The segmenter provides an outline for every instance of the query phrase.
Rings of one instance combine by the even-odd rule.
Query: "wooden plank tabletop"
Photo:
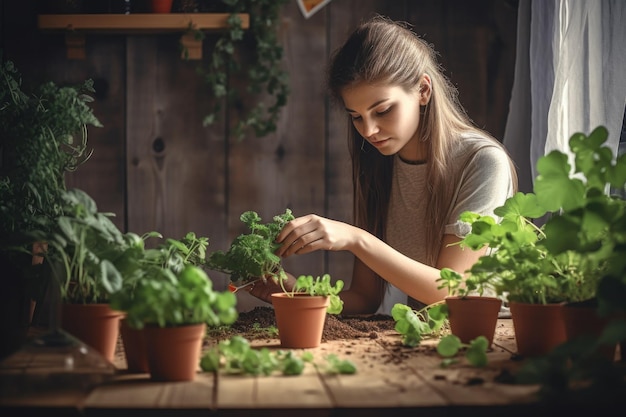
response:
[[[489,363],[485,368],[475,368],[462,361],[446,368],[440,366],[441,360],[434,352],[436,340],[425,340],[416,348],[402,346],[400,336],[394,331],[388,331],[376,337],[327,341],[317,348],[311,349],[318,367],[308,364],[303,374],[296,376],[259,376],[219,374],[199,372],[193,382],[155,382],[150,380],[149,374],[127,374],[125,360],[119,351],[114,364],[118,371],[115,375],[89,392],[32,392],[0,398],[0,407],[15,412],[31,413],[37,411],[75,411],[76,415],[97,416],[132,414],[188,416],[186,415],[294,415],[301,416],[374,415],[385,410],[413,414],[417,411],[424,415],[451,415],[467,412],[468,407],[486,407],[490,410],[523,410],[524,405],[533,404],[537,387],[513,385],[496,382],[499,374],[513,370],[521,364],[515,360],[515,342],[510,319],[500,319],[493,347],[488,353]],[[357,366],[357,373],[352,375],[337,375],[326,372],[322,365],[327,354],[350,360]],[[256,347],[280,348],[278,339],[269,339],[250,342]]]

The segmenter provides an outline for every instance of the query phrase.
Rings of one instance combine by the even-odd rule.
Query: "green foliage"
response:
[[[466,277],[449,268],[442,268],[440,271],[440,277],[436,280],[439,284],[438,289],[446,289],[449,296],[457,296],[464,297],[472,294],[476,294],[482,296],[486,293],[495,292],[495,288],[493,288],[493,282],[485,276],[476,274],[477,275],[470,274]]]
[[[447,320],[447,315],[443,301],[425,307],[419,311],[414,310],[409,306],[399,303],[395,304],[391,311],[393,319],[396,321],[395,329],[402,337],[402,343],[406,346],[413,347],[418,346],[425,337],[430,336],[436,336],[440,335]]]
[[[131,276],[127,278],[123,289],[111,295],[110,306],[115,309],[126,312],[128,321],[132,328],[141,328],[147,324],[163,327],[202,323],[215,327],[232,324],[237,318],[235,295],[228,291],[222,292],[214,292],[211,280],[202,268],[206,261],[206,252],[209,238],[197,236],[194,232],[189,232],[180,240],[169,238],[155,248],[146,250],[137,256],[138,270]]]
[[[181,271],[177,273],[170,269],[152,269],[141,276],[137,281],[134,289],[132,302],[125,311],[130,325],[135,328],[142,328],[146,325],[156,325],[160,327],[171,327],[192,324],[205,323],[210,326],[229,325],[233,323],[237,317],[235,296],[229,292],[217,292],[213,290],[212,282],[204,271],[199,267],[192,265],[185,265]],[[112,303],[112,307],[116,307],[116,303]]]
[[[200,366],[203,372],[222,372],[227,374],[256,375],[268,376],[276,372],[289,376],[301,375],[307,363],[311,363],[319,369],[329,374],[352,374],[356,372],[356,367],[350,360],[343,360],[334,355],[325,356],[326,364],[322,366],[314,362],[313,355],[309,352],[304,352],[299,356],[292,350],[279,350],[273,351],[265,347],[254,349],[248,340],[240,336],[233,336],[229,339],[223,340],[204,352],[200,360]]]
[[[446,367],[454,363],[458,363],[457,354],[463,349],[465,349],[465,358],[472,366],[479,367],[483,367],[487,365],[488,361],[486,354],[489,344],[488,340],[483,336],[479,336],[475,339],[471,340],[469,344],[465,344],[456,336],[452,334],[442,337],[437,346],[437,352],[446,359],[442,362],[442,367]]]
[[[46,82],[27,92],[23,90],[21,75],[12,61],[2,61],[0,67],[0,258],[13,264],[15,269],[23,273],[22,278],[32,277],[35,284],[32,296],[41,292],[45,281],[41,266],[31,266],[31,247],[34,240],[33,233],[48,223],[44,222],[62,214],[62,194],[66,188],[64,178],[66,172],[75,170],[90,157],[91,151],[87,150],[87,126],[101,127],[100,123],[89,106],[92,101],[93,85],[90,79],[78,86],[58,86],[51,82]]]
[[[601,287],[624,288],[626,284],[623,279],[626,274],[626,225],[624,200],[608,194],[609,187],[623,190],[626,179],[626,156],[613,157],[611,149],[603,145],[608,137],[605,127],[598,127],[588,136],[578,132],[571,136],[569,143],[573,156],[574,166],[570,166],[568,154],[555,150],[540,158],[537,163],[538,175],[535,182],[534,193],[517,193],[493,212],[502,219],[498,223],[491,217],[468,212],[461,215],[461,219],[472,226],[472,231],[460,242],[462,246],[476,249],[486,246],[492,249],[491,253],[480,258],[468,271],[476,279],[491,283],[499,293],[506,293],[509,300],[529,303],[576,302],[594,298]],[[549,217],[542,227],[535,226],[535,222],[543,216]]]
[[[207,261],[207,267],[211,269],[229,274],[231,282],[236,285],[241,285],[259,278],[266,280],[272,278],[276,283],[286,278],[286,274],[282,267],[280,257],[274,253],[280,245],[275,242],[276,237],[286,223],[294,219],[291,209],[286,209],[285,213],[273,217],[273,221],[265,224],[257,213],[253,211],[247,211],[240,216],[240,220],[248,226],[250,233],[242,234],[235,238],[226,252],[218,250],[209,255]]]
[[[139,268],[139,260],[143,251],[143,240],[133,233],[123,234],[111,220],[111,214],[99,212],[93,199],[82,190],[74,189],[62,193],[63,201],[61,214],[51,221],[47,221],[43,228],[50,231],[36,235],[40,241],[47,241],[48,247],[46,258],[56,279],[60,284],[62,300],[66,302],[87,304],[92,303],[107,302],[110,295],[122,289],[124,276],[134,274]]]
[[[255,97],[256,103],[253,108],[242,111],[234,131],[236,137],[241,140],[250,128],[258,138],[276,131],[280,111],[286,104],[290,92],[287,71],[281,68],[283,49],[278,40],[280,9],[288,0],[222,0],[230,15],[227,20],[228,27],[217,40],[207,65],[198,69],[199,74],[203,76],[211,95],[216,98],[213,107],[203,122],[204,126],[214,124],[222,110],[224,100],[229,107],[241,109],[242,97],[246,94]],[[250,17],[250,27],[247,31],[243,29],[239,13],[248,13]],[[238,75],[244,73],[245,80],[234,82]],[[200,31],[194,31],[201,37],[205,36]],[[272,103],[267,103],[267,97],[273,98]],[[243,56],[250,56],[244,62]]]
[[[609,403],[614,402],[622,402],[626,386],[626,376],[624,367],[609,359],[603,349],[612,348],[617,344],[626,340],[626,321],[622,318],[609,323],[600,336],[583,335],[578,338],[559,345],[548,354],[538,357],[528,358],[515,376],[516,382],[522,384],[538,384],[540,389],[538,393],[541,399],[545,401],[566,402],[570,404],[597,402]]]
[[[312,296],[328,296],[330,303],[327,309],[328,314],[340,314],[343,309],[343,302],[339,296],[339,294],[344,286],[344,282],[341,280],[337,280],[334,285],[329,274],[325,274],[315,278],[311,275],[302,275],[297,278],[291,294],[298,292],[303,292]]]

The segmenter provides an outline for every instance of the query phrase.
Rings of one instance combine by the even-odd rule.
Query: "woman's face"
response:
[[[425,159],[424,149],[417,136],[420,116],[420,94],[417,90],[409,92],[398,86],[379,84],[367,84],[361,83],[342,90],[342,97],[346,110],[352,119],[353,124],[359,133],[383,155],[392,155],[398,153],[403,159],[410,160]]]

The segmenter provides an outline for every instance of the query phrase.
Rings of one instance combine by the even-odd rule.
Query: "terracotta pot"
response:
[[[172,9],[173,0],[150,0],[150,4],[152,13],[170,13]]]
[[[589,336],[597,338],[601,335],[605,327],[610,321],[608,318],[599,317],[597,314],[597,305],[576,303],[564,303],[561,311],[567,340],[570,341],[582,337]],[[614,346],[605,346],[601,347],[599,352],[609,360],[614,360],[616,355],[617,344]]]
[[[79,304],[63,303],[61,307],[61,320],[63,329],[81,341],[101,354],[108,361],[113,362],[118,338],[120,321],[123,316],[122,312],[116,311],[111,309],[108,304]]]
[[[149,371],[147,351],[143,329],[136,329],[129,326],[126,319],[121,319],[120,330],[127,366],[127,371],[131,373],[148,373]]]
[[[565,329],[562,318],[562,304],[531,304],[514,302],[510,302],[510,306],[511,316],[514,328],[517,346],[518,354],[522,356],[532,357],[544,355],[549,353],[557,346],[565,342],[566,338]]]
[[[461,297],[446,297],[445,301],[448,308],[448,317],[452,334],[456,335],[464,343],[468,343],[479,336],[483,336],[487,338],[490,347],[492,344],[499,313],[502,304],[501,300],[495,297],[469,296]]]
[[[193,381],[198,371],[203,339],[205,334],[206,324],[196,324],[183,326],[162,328],[154,325],[146,326],[144,330],[145,343],[147,347],[148,363],[151,379],[157,381]]]
[[[289,349],[294,348],[311,348],[318,347],[321,343],[324,325],[328,307],[330,302],[328,297],[318,296],[312,296],[305,294],[287,294],[282,292],[271,294],[274,309],[281,347]]]

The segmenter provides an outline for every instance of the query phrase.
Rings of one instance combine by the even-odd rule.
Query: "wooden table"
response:
[[[148,374],[127,374],[123,357],[114,364],[118,370],[108,381],[87,392],[65,389],[61,386],[54,390],[0,398],[0,413],[4,416],[12,415],[151,416],[215,416],[363,416],[391,415],[448,416],[474,414],[487,415],[553,415],[554,410],[535,401],[538,386],[516,385],[496,382],[498,378],[520,366],[520,361],[515,360],[515,341],[511,319],[500,319],[487,368],[473,368],[464,361],[447,368],[440,367],[441,360],[433,351],[436,341],[425,341],[416,348],[402,347],[398,333],[387,331],[379,337],[329,341],[310,351],[319,359],[330,352],[354,362],[359,370],[353,375],[331,375],[309,365],[300,376],[241,376],[200,372],[193,382],[164,383],[151,381]],[[277,340],[253,341],[253,345],[279,347]]]

